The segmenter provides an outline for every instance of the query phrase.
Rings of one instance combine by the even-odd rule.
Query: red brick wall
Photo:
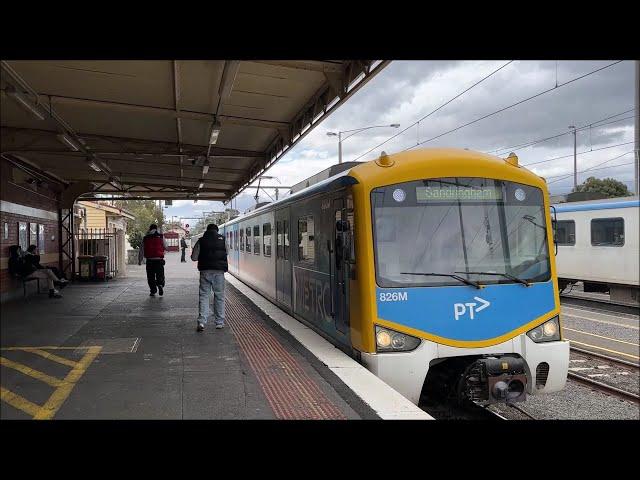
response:
[[[58,236],[58,221],[40,216],[30,216],[0,211],[0,293],[4,294],[14,290],[22,290],[22,284],[10,276],[8,269],[9,246],[19,244],[18,231],[18,222],[35,223],[45,225],[45,232],[44,255],[50,258],[42,262],[43,265],[58,266],[59,241]],[[54,185],[42,185],[30,184],[25,181],[30,176],[3,159],[0,159],[0,200],[47,211],[58,214],[59,196]],[[4,239],[4,227],[5,221],[8,225],[8,238]],[[29,225],[27,225],[27,237],[29,240]]]

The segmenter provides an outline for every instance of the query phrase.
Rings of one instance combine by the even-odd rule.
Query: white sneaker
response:
[[[224,325],[222,324],[218,324],[214,327],[217,329],[221,329],[224,328]]]

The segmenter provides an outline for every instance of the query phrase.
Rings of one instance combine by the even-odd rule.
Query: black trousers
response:
[[[181,250],[182,250],[181,261],[182,262],[186,262],[185,256],[185,252],[186,248],[183,247]]]
[[[146,259],[146,269],[148,284],[151,292],[156,292],[158,286],[164,287],[165,283],[164,267],[165,261],[162,259]]]

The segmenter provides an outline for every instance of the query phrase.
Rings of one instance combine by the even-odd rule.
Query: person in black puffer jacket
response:
[[[228,269],[226,244],[223,236],[218,233],[218,226],[214,224],[209,224],[206,231],[193,247],[191,259],[198,262],[198,268],[200,272],[199,289],[199,315],[197,321],[197,331],[203,331],[209,315],[209,297],[212,290],[214,294],[214,316],[216,328],[220,329],[224,327],[225,319],[225,283],[224,274]]]

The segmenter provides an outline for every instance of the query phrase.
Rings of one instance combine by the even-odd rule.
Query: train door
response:
[[[348,224],[346,211],[343,198],[335,198],[333,201],[333,246],[332,250],[333,254],[331,269],[331,276],[333,295],[333,305],[335,324],[336,330],[344,334],[348,334],[349,324],[349,310],[348,305],[349,291],[349,264],[348,266],[349,254],[348,250],[350,240],[349,238],[351,226]]]
[[[291,308],[292,306],[292,270],[290,240],[290,207],[275,211],[276,231],[276,299],[283,304]]]

